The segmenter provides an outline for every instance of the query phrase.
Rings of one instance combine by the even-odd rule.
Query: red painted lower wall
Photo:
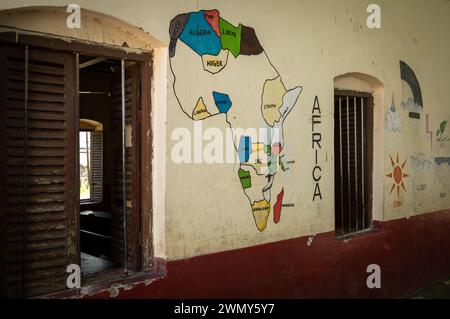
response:
[[[377,230],[360,237],[345,241],[337,241],[332,232],[317,235],[310,246],[307,245],[307,237],[293,239],[235,250],[200,256],[184,260],[167,262],[167,276],[146,285],[141,283],[130,290],[121,290],[116,298],[310,298],[351,298],[408,297],[424,285],[450,275],[450,210],[447,210],[388,222],[376,223]],[[365,269],[371,263],[379,264],[381,268],[381,289],[368,289],[366,285],[367,274]],[[107,290],[93,295],[88,298],[106,298],[110,296]]]

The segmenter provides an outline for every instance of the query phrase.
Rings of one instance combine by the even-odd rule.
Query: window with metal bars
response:
[[[335,125],[335,210],[335,232],[338,237],[366,230],[371,227],[371,210],[372,160],[373,118],[372,114],[373,98],[371,94],[351,91],[340,91],[336,90],[334,103]]]

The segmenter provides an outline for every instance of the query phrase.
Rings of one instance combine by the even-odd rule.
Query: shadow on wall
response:
[[[0,17],[1,25],[26,31],[37,32],[52,35],[68,37],[105,44],[150,51],[156,48],[166,46],[143,30],[124,21],[111,16],[85,9],[81,9],[81,28],[68,28],[66,22],[69,15],[66,11],[66,7],[34,6],[0,11]]]

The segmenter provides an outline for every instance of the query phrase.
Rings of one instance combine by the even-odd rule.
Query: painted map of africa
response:
[[[170,66],[174,76],[173,90],[182,110],[192,120],[198,121],[222,114],[233,131],[235,148],[238,154],[240,165],[238,176],[244,192],[249,201],[257,229],[262,232],[266,227],[271,210],[271,199],[273,202],[273,223],[279,223],[284,193],[284,187],[275,192],[272,188],[275,176],[279,170],[284,170],[282,160],[285,143],[282,124],[295,105],[302,90],[300,86],[290,89],[286,89],[278,72],[272,64],[260,43],[253,28],[240,24],[236,27],[220,16],[219,10],[199,10],[201,11],[180,14],[171,20],[169,31],[170,35],[169,53]],[[266,128],[268,133],[255,137],[244,134],[248,128]]]

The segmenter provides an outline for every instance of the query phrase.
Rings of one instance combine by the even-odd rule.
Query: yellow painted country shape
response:
[[[279,110],[282,105],[282,99],[286,91],[279,75],[277,78],[265,81],[262,99],[262,113],[263,117],[268,125],[273,126],[276,121],[278,121],[281,115]]]
[[[261,142],[257,143],[252,143],[251,147],[251,151],[254,152],[263,152],[264,150],[265,144]]]
[[[260,200],[262,201],[257,201],[252,204],[252,210],[256,225],[259,231],[263,231],[266,227],[267,226],[267,222],[270,212],[270,203],[266,200]]]
[[[192,118],[195,120],[203,120],[203,119],[208,117],[212,115],[207,111],[206,105],[204,103],[202,98],[200,97],[198,101],[197,102],[196,106],[194,109],[192,114]]]

